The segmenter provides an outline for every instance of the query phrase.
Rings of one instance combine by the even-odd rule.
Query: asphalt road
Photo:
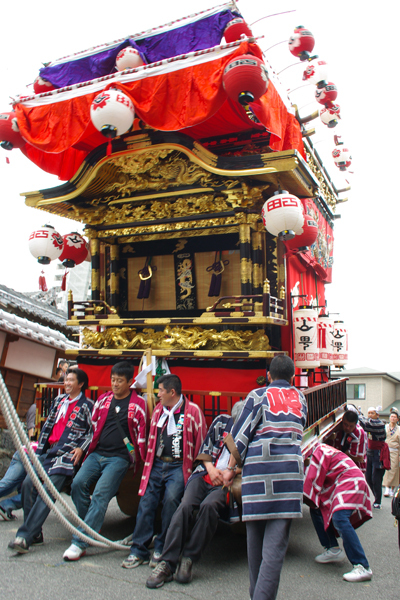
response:
[[[14,537],[22,517],[22,511],[17,511],[18,521],[6,522],[0,520],[0,600],[117,600],[177,599],[208,600],[215,597],[224,600],[248,600],[248,576],[245,533],[222,524],[200,563],[194,566],[194,578],[192,583],[184,586],[173,582],[158,590],[149,590],[144,586],[150,571],[148,565],[127,571],[121,568],[120,563],[128,553],[91,548],[85,557],[74,563],[63,562],[62,555],[70,542],[70,535],[51,513],[44,526],[45,545],[35,548],[25,555],[15,555],[7,549],[7,544]],[[397,529],[393,527],[394,520],[390,513],[390,500],[384,499],[383,510],[374,510],[374,518],[362,526],[358,532],[374,574],[371,582],[347,583],[342,578],[342,573],[352,570],[349,563],[322,565],[315,563],[314,558],[321,550],[306,507],[303,518],[294,521],[288,550],[281,578],[278,600],[398,600],[400,593],[400,555],[397,543]],[[113,540],[121,539],[133,531],[134,519],[123,516],[113,499],[107,513],[102,533]]]

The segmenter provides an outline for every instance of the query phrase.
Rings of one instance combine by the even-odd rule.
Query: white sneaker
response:
[[[159,561],[161,557],[161,553],[156,551],[153,554],[149,564],[150,568],[154,569],[158,564]]]
[[[394,492],[393,488],[390,488],[389,492],[389,496],[392,497],[394,496]]]
[[[384,497],[389,497],[389,492],[390,494],[389,488],[390,487],[385,487]]]
[[[325,549],[325,551],[319,555],[314,558],[317,563],[331,563],[342,562],[346,557],[345,552],[338,547],[332,547],[334,548]]]
[[[372,579],[372,571],[370,568],[366,569],[366,568],[359,564],[360,565],[354,565],[352,571],[343,575],[343,579],[349,582],[357,582],[368,581]]]
[[[74,544],[70,544],[72,545],[65,551],[63,555],[63,559],[66,561],[76,561],[86,554],[86,550]]]

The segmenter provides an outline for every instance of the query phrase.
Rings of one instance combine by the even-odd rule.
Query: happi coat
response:
[[[142,459],[144,461],[146,454],[146,440],[149,420],[147,402],[132,389],[128,410],[128,427],[131,441],[135,450],[135,458],[133,471],[133,475],[135,475]],[[101,433],[106,421],[113,396],[112,391],[109,391],[98,398],[94,406],[92,417],[93,425],[93,438],[88,449],[87,456],[96,449]]]
[[[351,456],[361,459],[363,461],[355,464],[365,475],[366,469],[366,462],[367,444],[368,440],[367,435],[363,428],[357,424],[353,432],[349,433],[342,431],[337,432],[334,444],[336,448],[340,450],[342,442],[347,438],[349,445],[347,450]]]
[[[303,476],[303,461],[301,447],[303,429],[306,423],[307,405],[303,394],[284,380],[276,380],[266,388],[255,389],[248,395],[242,412],[232,431],[232,435],[237,451],[231,450],[239,466],[243,465],[242,478],[242,521],[284,518],[302,518]],[[230,439],[228,434],[225,444],[229,447]]]
[[[306,471],[304,486],[304,495],[321,510],[326,530],[331,522],[333,513],[342,510],[354,510],[350,520],[355,529],[368,520],[372,518],[371,502],[369,496],[369,488],[362,472],[349,457],[340,451],[326,444],[318,444],[315,449],[310,459],[310,463]]]
[[[68,394],[62,394],[56,397],[51,408],[47,419],[43,427],[38,443],[36,454],[41,455],[47,453],[47,455],[43,465],[49,475],[58,474],[69,476],[73,476],[75,471],[71,454],[74,449],[78,447],[82,449],[85,454],[93,437],[92,418],[91,414],[93,406],[93,401],[85,396],[82,391],[79,396],[59,441],[54,447],[49,448],[48,440],[55,424],[58,411],[63,400],[68,397]]]
[[[207,431],[205,418],[200,408],[196,404],[185,399],[185,404],[183,430],[183,457],[182,466],[185,486],[193,469],[193,463],[199,452]],[[144,467],[138,494],[144,496],[156,453],[157,433],[157,427],[158,421],[163,411],[162,403],[158,403],[153,412],[150,424],[150,429],[147,450]]]

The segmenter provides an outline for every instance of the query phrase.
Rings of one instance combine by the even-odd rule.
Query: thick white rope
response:
[[[72,509],[54,486],[32,448],[15,408],[8,391],[1,373],[0,374],[0,407],[12,436],[14,442],[26,471],[31,478],[39,494],[45,503],[55,514],[57,518],[66,528],[70,532],[78,536],[84,541],[91,545],[103,548],[110,548],[118,550],[127,550],[127,546],[117,542],[113,542],[102,536],[89,527]],[[57,499],[65,509],[69,516],[74,521],[93,537],[89,537],[80,531],[68,521],[55,505]],[[54,500],[49,494],[49,492],[56,499]],[[49,489],[48,493],[44,485]],[[25,453],[24,445],[26,449]]]

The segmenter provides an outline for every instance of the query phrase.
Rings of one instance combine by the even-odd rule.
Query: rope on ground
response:
[[[87,525],[71,508],[55,487],[32,448],[15,408],[1,373],[0,374],[0,408],[4,416],[7,426],[11,433],[14,442],[26,471],[31,478],[34,485],[45,504],[54,512],[58,520],[71,532],[90,545],[102,548],[111,548],[117,550],[126,550],[126,545],[109,540],[99,534]],[[80,531],[73,525],[68,520],[59,510],[55,503],[57,499],[65,509],[69,517],[93,537],[89,537]]]

